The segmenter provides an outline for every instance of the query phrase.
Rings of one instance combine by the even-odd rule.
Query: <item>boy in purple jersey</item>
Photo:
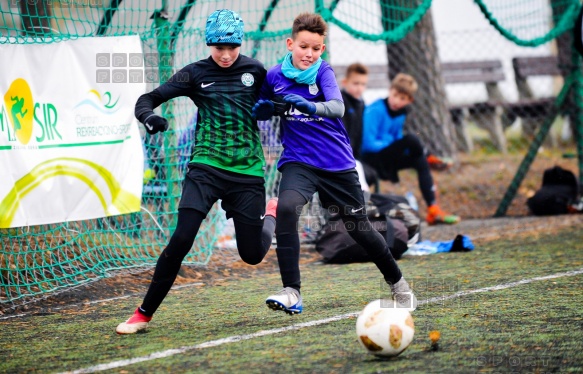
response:
[[[345,225],[352,238],[364,247],[390,286],[397,306],[415,310],[417,301],[383,238],[371,225],[366,215],[364,198],[355,168],[355,161],[344,125],[341,120],[345,107],[332,68],[320,58],[325,49],[324,39],[328,26],[319,14],[303,13],[294,18],[291,37],[286,41],[289,52],[282,63],[269,70],[260,92],[260,99],[252,109],[257,119],[264,120],[275,114],[281,116],[281,134],[283,150],[277,169],[282,173],[276,219],[277,256],[284,288],[278,293],[267,298],[266,303],[271,309],[284,311],[289,314],[301,313],[303,309],[300,287],[298,220],[303,207],[317,191],[323,207],[341,215]]]

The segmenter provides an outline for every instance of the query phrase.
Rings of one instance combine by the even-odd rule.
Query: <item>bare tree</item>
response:
[[[390,79],[400,72],[412,75],[417,81],[419,85],[419,90],[415,98],[414,108],[407,119],[406,130],[417,134],[431,151],[441,155],[453,156],[456,149],[453,139],[452,124],[449,113],[447,100],[442,77],[441,68],[431,13],[428,11],[411,32],[398,42],[387,44],[387,51]],[[382,23],[384,31],[391,30],[409,15],[400,10],[404,7],[402,0],[381,0]],[[406,1],[406,7],[411,7],[413,3],[420,6],[421,0]]]

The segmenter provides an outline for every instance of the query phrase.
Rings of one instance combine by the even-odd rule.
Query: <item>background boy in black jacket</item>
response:
[[[358,161],[360,158],[360,150],[362,142],[362,129],[363,113],[365,108],[365,104],[362,98],[363,93],[366,89],[368,81],[368,68],[364,65],[360,63],[353,63],[347,67],[345,75],[341,82],[342,86],[341,92],[345,107],[345,112],[342,120],[348,133],[354,156]]]
[[[370,166],[361,162],[362,129],[363,127],[363,114],[365,106],[362,96],[367,87],[368,81],[368,68],[364,65],[357,62],[348,66],[344,77],[341,81],[341,92],[345,107],[345,111],[342,120],[349,136],[351,147],[355,158],[362,168],[367,185],[377,184],[378,179],[378,173]],[[359,170],[358,164],[356,169]],[[367,187],[364,191],[368,191]]]

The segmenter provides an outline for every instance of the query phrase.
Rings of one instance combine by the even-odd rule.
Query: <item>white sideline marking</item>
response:
[[[230,336],[230,337],[210,341],[195,345],[182,347],[153,353],[145,356],[111,362],[88,367],[64,373],[77,374],[108,370],[147,361],[164,358],[194,350],[203,349],[265,336],[277,334],[283,332],[330,323],[358,316],[359,312],[353,312],[332,317],[269,330],[262,330],[251,334]],[[583,267],[576,270],[544,276],[531,278],[484,288],[458,292],[448,296],[436,297],[420,301],[418,304],[423,305],[456,298],[472,294],[488,292],[510,288],[538,281],[578,275],[583,273]]]
[[[531,283],[537,281],[553,279],[570,276],[574,276],[576,275],[583,274],[583,268],[562,273],[558,273],[546,276],[536,277],[498,285],[477,289],[465,291],[458,292],[448,296],[436,297],[428,299],[418,302],[418,305],[422,305],[431,303],[439,301],[447,300],[473,294],[505,289],[514,287],[525,284]]]

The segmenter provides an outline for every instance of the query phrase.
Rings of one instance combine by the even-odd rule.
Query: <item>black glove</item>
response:
[[[152,135],[157,133],[166,131],[168,128],[168,121],[164,118],[155,114],[151,114],[153,115],[148,116],[144,122],[144,126],[149,134]]]
[[[287,103],[284,101],[284,97],[280,95],[275,95],[272,100],[272,101],[274,105],[274,114],[280,116],[282,116],[291,109],[291,104]]]

